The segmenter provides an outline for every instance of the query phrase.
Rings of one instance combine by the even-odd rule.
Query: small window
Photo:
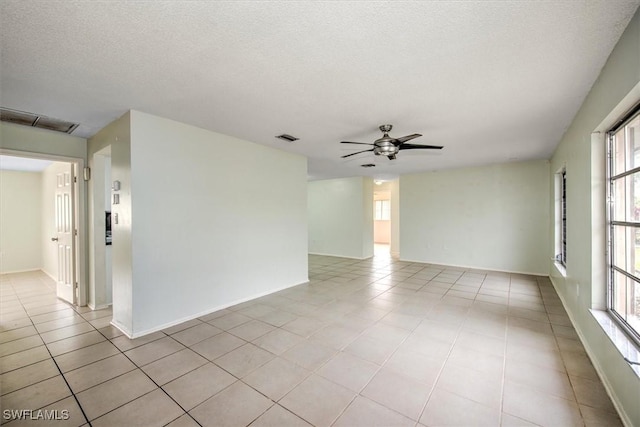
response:
[[[608,133],[608,259],[609,267],[607,297],[609,310],[619,322],[636,341],[640,343],[640,108]]]
[[[375,220],[390,220],[390,200],[376,200],[374,207],[374,216]]]
[[[555,242],[556,254],[555,258],[557,263],[566,269],[567,249],[567,219],[566,186],[567,181],[566,170],[564,167],[561,171],[556,174],[556,225]]]

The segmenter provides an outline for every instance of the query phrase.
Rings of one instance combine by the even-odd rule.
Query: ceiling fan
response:
[[[391,124],[380,125],[379,128],[383,133],[383,137],[376,140],[372,143],[351,142],[347,141],[341,141],[342,144],[349,144],[370,145],[374,148],[340,156],[344,158],[366,152],[374,152],[375,155],[382,155],[386,156],[391,160],[396,159],[396,155],[400,150],[417,149],[442,149],[444,146],[425,145],[407,144],[406,142],[415,138],[422,136],[421,134],[413,134],[398,138],[393,138],[388,135],[388,133],[392,128]]]

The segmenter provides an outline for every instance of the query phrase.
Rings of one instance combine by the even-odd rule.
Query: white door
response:
[[[57,243],[58,276],[57,279],[57,296],[60,298],[73,304],[75,303],[75,240],[74,231],[75,227],[74,208],[74,175],[73,171],[74,165],[70,164],[67,171],[57,174],[57,186],[55,196],[55,216],[56,236],[51,239]]]

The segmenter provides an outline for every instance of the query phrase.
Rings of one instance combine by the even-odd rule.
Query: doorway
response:
[[[84,231],[84,210],[80,208],[84,195],[82,179],[77,180],[77,173],[84,168],[82,160],[0,149],[0,171],[2,175],[0,196],[1,222],[0,255],[2,259],[0,273],[5,274],[15,272],[41,270],[56,283],[57,297],[74,305],[86,305],[84,256],[82,256]]]

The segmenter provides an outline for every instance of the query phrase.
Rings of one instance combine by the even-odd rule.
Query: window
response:
[[[640,343],[640,112],[637,107],[634,114],[608,133],[608,198],[609,202],[608,223],[609,277],[607,301],[609,310],[620,323],[636,340]]]
[[[390,220],[390,200],[376,200],[374,207],[374,220]]]
[[[556,238],[555,249],[556,257],[556,262],[560,264],[563,268],[566,268],[567,242],[567,223],[566,200],[566,169],[563,169],[556,174],[556,232],[555,234]]]

